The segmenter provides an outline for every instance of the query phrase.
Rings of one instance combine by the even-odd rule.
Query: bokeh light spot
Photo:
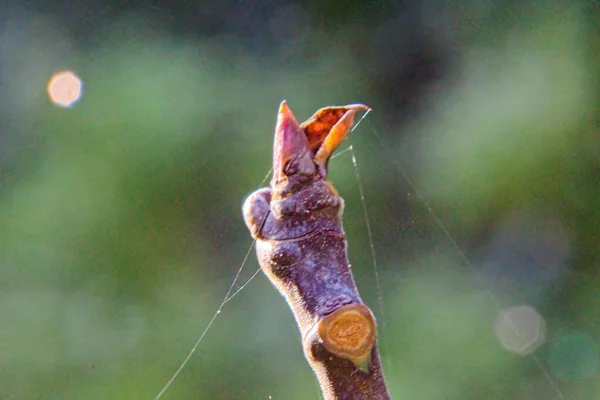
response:
[[[586,334],[581,332],[573,332],[563,336],[555,343],[550,351],[549,358],[549,363],[550,371],[560,380],[566,382],[577,382],[589,378],[598,372],[600,362],[597,344]]]
[[[503,310],[495,322],[494,329],[497,338],[502,346],[507,350],[511,352],[523,355],[529,354],[539,347],[545,341],[545,330],[546,326],[544,318],[534,309],[526,305],[513,307]]]
[[[82,92],[82,82],[80,78],[71,71],[62,71],[54,74],[50,79],[47,86],[48,95],[51,101],[56,105],[62,107],[70,107],[80,100]]]

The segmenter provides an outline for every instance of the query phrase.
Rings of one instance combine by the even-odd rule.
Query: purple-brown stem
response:
[[[347,258],[347,241],[342,226],[343,199],[326,179],[328,159],[352,128],[356,112],[369,109],[362,105],[323,108],[300,126],[284,101],[280,107],[275,135],[273,166],[273,180],[270,187],[258,190],[247,198],[243,207],[244,219],[252,235],[257,241],[257,256],[262,269],[289,303],[300,329],[305,355],[319,381],[325,400],[386,400],[390,398],[385,383],[376,341],[376,322],[371,310],[363,303],[356,287]]]

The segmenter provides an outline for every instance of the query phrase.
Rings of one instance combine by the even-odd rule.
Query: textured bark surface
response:
[[[330,156],[351,130],[356,112],[369,109],[362,105],[323,108],[300,126],[284,101],[280,108],[275,135],[273,167],[273,180],[270,188],[261,189],[248,197],[243,208],[245,221],[252,235],[257,241],[257,256],[263,271],[288,302],[294,314],[301,333],[305,355],[317,377],[326,400],[338,399],[359,400],[389,400],[376,343],[376,326],[374,317],[369,308],[362,302],[353,278],[347,256],[347,242],[342,226],[343,199],[326,179],[327,164]]]

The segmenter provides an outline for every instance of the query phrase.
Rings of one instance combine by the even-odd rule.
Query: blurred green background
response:
[[[332,161],[330,177],[346,201],[345,224],[352,267],[363,297],[379,318],[380,350],[393,399],[599,399],[600,284],[599,263],[600,174],[598,5],[594,2],[433,1],[213,2],[86,2],[4,2],[0,21],[0,399],[153,399],[183,360],[221,302],[252,242],[241,218],[241,203],[260,183],[270,167],[274,123],[279,102],[284,98],[301,121],[322,106],[362,102],[375,109],[341,148],[354,147],[357,170],[348,151]],[[162,398],[166,399],[319,399],[319,387],[302,354],[299,334],[287,305],[261,273],[224,307],[186,368]],[[84,82],[80,101],[67,108],[53,105],[46,94],[49,77],[61,70],[71,70]],[[356,177],[358,170],[374,236],[370,243]],[[236,289],[257,270],[252,251]],[[376,250],[379,284],[374,270],[370,244]]]

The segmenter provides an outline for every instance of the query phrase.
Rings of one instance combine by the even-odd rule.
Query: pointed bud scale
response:
[[[322,176],[325,177],[327,172],[327,166],[329,159],[333,153],[343,141],[351,130],[354,124],[355,115],[360,111],[364,111],[368,112],[371,110],[368,106],[361,104],[352,104],[344,106],[331,106],[320,109],[309,119],[301,124],[300,127],[305,133],[309,142],[309,145],[314,155],[314,160]]]
[[[273,158],[273,188],[293,190],[294,185],[308,180],[315,176],[316,172],[316,168],[312,159],[312,153],[310,150],[308,141],[304,132],[300,127],[295,117],[284,100],[280,106],[275,132],[275,136]]]
[[[354,117],[360,111],[370,111],[370,107],[360,104],[355,104],[343,106],[331,106],[320,109],[309,119],[300,125],[284,99],[280,106],[275,132],[273,160],[273,179],[272,184],[277,196],[284,196],[293,192],[308,181],[326,177],[329,158],[350,132],[354,123]]]

